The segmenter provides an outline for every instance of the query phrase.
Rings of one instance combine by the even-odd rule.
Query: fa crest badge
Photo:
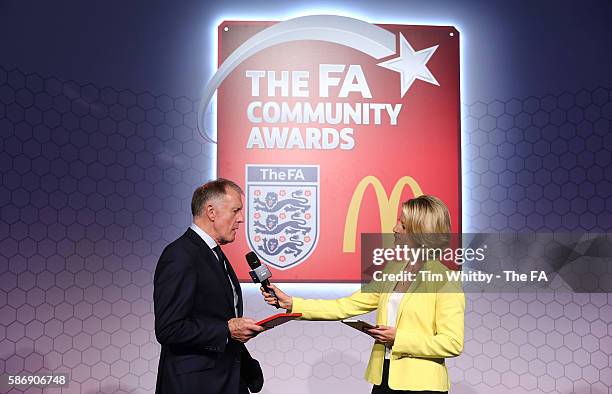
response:
[[[318,239],[319,229],[319,166],[289,165],[246,165],[246,189],[247,213],[246,234],[250,247],[267,263],[282,270],[296,266],[307,259],[314,250]]]

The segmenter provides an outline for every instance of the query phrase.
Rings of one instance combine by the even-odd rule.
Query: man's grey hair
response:
[[[210,181],[199,187],[194,191],[191,204],[191,209],[193,217],[200,216],[206,203],[224,196],[228,193],[228,188],[232,189],[242,196],[243,192],[239,185],[232,181],[224,178],[218,178],[218,179]]]

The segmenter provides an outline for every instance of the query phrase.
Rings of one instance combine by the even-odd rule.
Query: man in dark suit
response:
[[[241,188],[233,182],[225,179],[220,179],[206,183],[194,191],[191,205],[194,222],[183,235],[165,248],[157,264],[154,280],[155,331],[157,339],[162,346],[159,364],[156,389],[157,394],[182,394],[199,393],[222,394],[246,394],[260,391],[263,384],[263,375],[258,362],[251,357],[244,343],[263,330],[254,320],[242,317],[242,296],[239,282],[231,265],[221,250],[221,246],[234,241],[239,225],[244,219]]]

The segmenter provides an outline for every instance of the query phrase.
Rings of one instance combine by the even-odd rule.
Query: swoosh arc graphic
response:
[[[352,48],[368,55],[378,60],[396,53],[396,38],[395,34],[373,24],[353,18],[333,15],[311,15],[291,19],[286,21],[280,22],[261,31],[246,41],[227,57],[205,87],[203,93],[197,116],[197,123],[198,131],[207,142],[217,143],[206,134],[204,127],[205,112],[215,92],[228,75],[244,61],[253,55],[265,49],[282,43],[305,40],[325,41],[342,45]]]

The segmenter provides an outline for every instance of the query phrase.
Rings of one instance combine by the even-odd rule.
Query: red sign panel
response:
[[[461,207],[460,145],[459,34],[453,27],[438,26],[371,25],[343,17],[331,28],[307,20],[297,27],[284,22],[225,21],[219,27],[219,64],[232,62],[235,66],[224,76],[217,93],[218,176],[235,180],[245,188],[245,234],[226,248],[240,279],[249,282],[248,265],[242,263],[246,252],[253,249],[270,268],[276,281],[355,282],[360,280],[360,233],[391,232],[397,220],[402,201],[420,194],[430,194],[441,198],[451,210],[453,232],[460,232]]]

